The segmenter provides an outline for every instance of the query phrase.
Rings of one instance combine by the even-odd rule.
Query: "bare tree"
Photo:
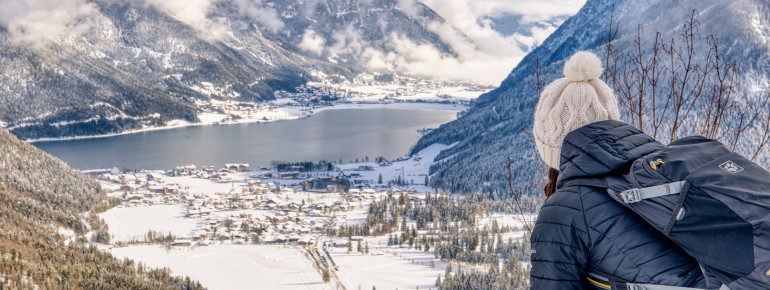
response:
[[[603,77],[616,93],[624,119],[634,126],[646,132],[656,139],[666,142],[674,141],[684,135],[697,134],[721,141],[732,150],[737,150],[742,143],[754,144],[753,148],[742,147],[743,152],[754,159],[766,149],[765,143],[770,140],[770,93],[737,97],[736,90],[739,72],[737,63],[727,61],[719,46],[719,39],[710,34],[702,41],[698,29],[697,11],[693,10],[689,19],[682,26],[678,38],[674,37],[669,41],[662,40],[661,32],[657,32],[650,48],[643,41],[643,26],[638,26],[632,51],[627,54],[616,50],[614,44],[618,28],[612,16],[603,56],[605,71]],[[759,143],[751,143],[752,136],[759,139]],[[705,43],[709,49],[701,49]]]

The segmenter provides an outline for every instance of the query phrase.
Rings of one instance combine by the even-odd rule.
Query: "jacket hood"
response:
[[[664,147],[661,143],[634,127],[619,121],[609,120],[589,124],[567,134],[564,140],[560,157],[559,178],[557,184],[557,189],[563,186],[565,182],[577,179],[588,179],[628,173],[631,163],[641,157]]]

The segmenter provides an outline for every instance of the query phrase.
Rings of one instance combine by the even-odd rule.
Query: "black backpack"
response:
[[[738,154],[732,152],[719,142],[702,137],[688,137],[672,142],[664,148],[635,160],[626,175],[606,178],[608,193],[614,199],[629,208],[699,261],[710,285],[725,285],[732,289],[770,289],[770,172]]]

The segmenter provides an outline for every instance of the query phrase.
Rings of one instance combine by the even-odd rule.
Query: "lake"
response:
[[[100,138],[34,142],[33,145],[63,160],[75,169],[96,169],[117,167],[123,169],[170,169],[178,165],[194,164],[198,166],[211,165],[222,168],[225,163],[248,163],[253,167],[261,165],[269,166],[272,161],[347,161],[369,157],[371,161],[378,156],[393,159],[404,155],[419,138],[414,132],[423,128],[433,128],[455,119],[457,111],[444,110],[390,109],[338,109],[322,111],[307,118],[266,123],[251,123],[207,126],[196,126],[150,131]]]

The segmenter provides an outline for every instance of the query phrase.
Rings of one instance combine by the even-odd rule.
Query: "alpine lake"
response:
[[[319,112],[306,118],[262,123],[248,123],[184,127],[140,132],[106,137],[34,142],[33,145],[63,160],[74,168],[84,170],[109,168],[167,170],[182,165],[193,164],[199,166],[210,165],[220,167],[227,163],[248,163],[253,167],[270,165],[272,161],[347,161],[369,158],[372,162],[375,157],[382,156],[391,160],[404,155],[418,141],[417,131],[424,128],[435,128],[456,118],[458,110],[366,108],[362,109],[336,109]]]

